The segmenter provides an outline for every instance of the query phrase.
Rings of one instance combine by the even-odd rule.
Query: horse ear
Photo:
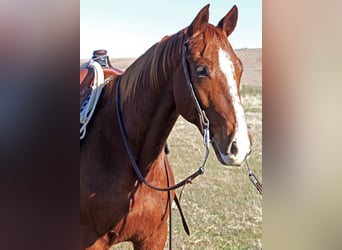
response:
[[[190,37],[196,34],[197,33],[203,32],[207,26],[209,19],[209,8],[210,4],[208,4],[202,8],[199,12],[195,18],[192,22],[188,29],[187,33],[189,37]]]
[[[221,29],[224,34],[228,37],[234,30],[236,26],[238,17],[238,9],[236,5],[234,5],[231,9],[226,15],[226,16],[222,18],[220,22],[218,23],[217,27]]]

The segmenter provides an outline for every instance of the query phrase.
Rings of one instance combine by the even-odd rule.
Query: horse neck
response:
[[[138,165],[143,169],[147,170],[164,150],[167,138],[178,117],[173,96],[173,76],[180,67],[181,53],[172,56],[173,63],[169,62],[164,64],[158,62],[156,58],[150,60],[142,59],[145,63],[143,68],[139,68],[142,62],[138,59],[123,75],[121,81],[121,106],[125,128],[130,145],[135,155]],[[131,73],[136,72],[137,68],[142,70],[137,81],[131,81]],[[147,56],[157,53],[153,51],[149,51],[150,54],[144,55]],[[151,74],[151,72],[160,72],[157,74]],[[154,68],[157,64],[158,68]],[[153,46],[158,48],[158,45]]]

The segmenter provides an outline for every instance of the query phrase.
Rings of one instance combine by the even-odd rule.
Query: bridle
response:
[[[210,153],[209,152],[209,143],[211,142],[210,138],[209,125],[209,121],[203,109],[201,109],[200,105],[194,91],[192,82],[191,81],[189,73],[189,67],[186,58],[188,39],[185,39],[185,42],[183,43],[182,54],[182,63],[187,86],[189,90],[189,92],[193,100],[197,112],[197,116],[200,123],[200,127],[204,140],[204,144],[206,148],[206,154]],[[259,192],[261,195],[262,193],[262,185],[252,171],[249,166],[247,161],[248,153],[245,160],[248,170],[249,174],[249,179]],[[206,157],[208,157],[207,154]]]
[[[200,107],[200,105],[193,88],[193,85],[190,78],[189,70],[189,66],[186,59],[186,56],[188,44],[188,39],[185,39],[182,49],[182,63],[187,86],[191,97],[195,106],[197,114],[198,119],[200,124],[200,129],[204,139],[205,147],[207,142],[208,146],[210,141],[209,128],[209,121],[206,115],[204,110]]]
[[[189,183],[198,176],[204,174],[205,166],[207,160],[209,155],[210,132],[209,131],[209,121],[204,111],[201,107],[195,93],[191,80],[189,72],[189,66],[186,57],[188,46],[188,39],[186,38],[183,43],[182,50],[182,64],[187,87],[196,109],[198,121],[199,121],[200,130],[203,136],[203,140],[205,148],[205,152],[204,159],[199,169],[195,172],[178,183],[170,187],[170,182],[168,170],[166,162],[164,161],[166,172],[167,177],[168,187],[164,188],[155,186],[146,181],[137,164],[134,156],[128,144],[126,132],[123,123],[122,115],[120,107],[120,91],[121,75],[118,79],[116,85],[116,110],[119,127],[124,144],[129,158],[133,168],[137,176],[139,181],[152,189],[159,191],[168,191],[169,203],[169,249],[172,249],[172,237],[171,230],[172,226],[171,221],[171,191],[179,188]],[[260,193],[261,192],[257,185],[261,185],[258,181],[255,176],[251,171],[247,163],[249,171],[249,177],[253,184],[256,186]],[[183,226],[189,235],[189,231],[180,208],[178,198],[177,198],[176,202],[181,214],[183,222]]]

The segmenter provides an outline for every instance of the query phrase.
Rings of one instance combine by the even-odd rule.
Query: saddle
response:
[[[81,123],[80,132],[80,139],[84,138],[86,131],[86,126],[90,120],[94,112],[97,103],[100,97],[103,87],[112,79],[122,74],[124,72],[121,70],[113,67],[110,62],[106,50],[97,50],[93,52],[93,58],[80,66],[80,125]]]
[[[118,76],[122,74],[123,72],[122,70],[113,67],[110,62],[106,50],[97,50],[93,52],[93,56],[91,60],[80,66],[80,108],[84,102],[90,94],[91,92],[92,87],[94,83],[94,79],[95,75],[94,69],[95,68],[90,66],[91,61],[94,61],[100,64],[104,74],[104,78],[107,78],[113,76]]]

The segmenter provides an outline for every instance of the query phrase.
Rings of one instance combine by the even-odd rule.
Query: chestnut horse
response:
[[[197,15],[191,24],[174,35],[166,37],[154,45],[133,63],[122,75],[115,78],[105,87],[92,120],[88,125],[88,132],[81,144],[80,167],[80,214],[81,232],[80,243],[81,249],[109,249],[112,245],[125,241],[133,242],[134,249],[163,249],[167,238],[167,223],[169,208],[168,197],[169,193],[153,190],[138,179],[128,155],[117,117],[120,111],[125,134],[125,139],[144,178],[151,185],[164,188],[174,184],[174,178],[164,149],[171,130],[180,115],[198,127],[199,131],[203,134],[203,115],[210,123],[210,140],[220,163],[227,165],[241,165],[251,150],[251,138],[247,128],[240,96],[240,83],[243,67],[227,39],[236,27],[238,12],[235,5],[216,26],[208,23],[210,5],[206,5]],[[170,176],[170,181],[165,173],[167,169]],[[119,95],[120,100],[116,108]]]

